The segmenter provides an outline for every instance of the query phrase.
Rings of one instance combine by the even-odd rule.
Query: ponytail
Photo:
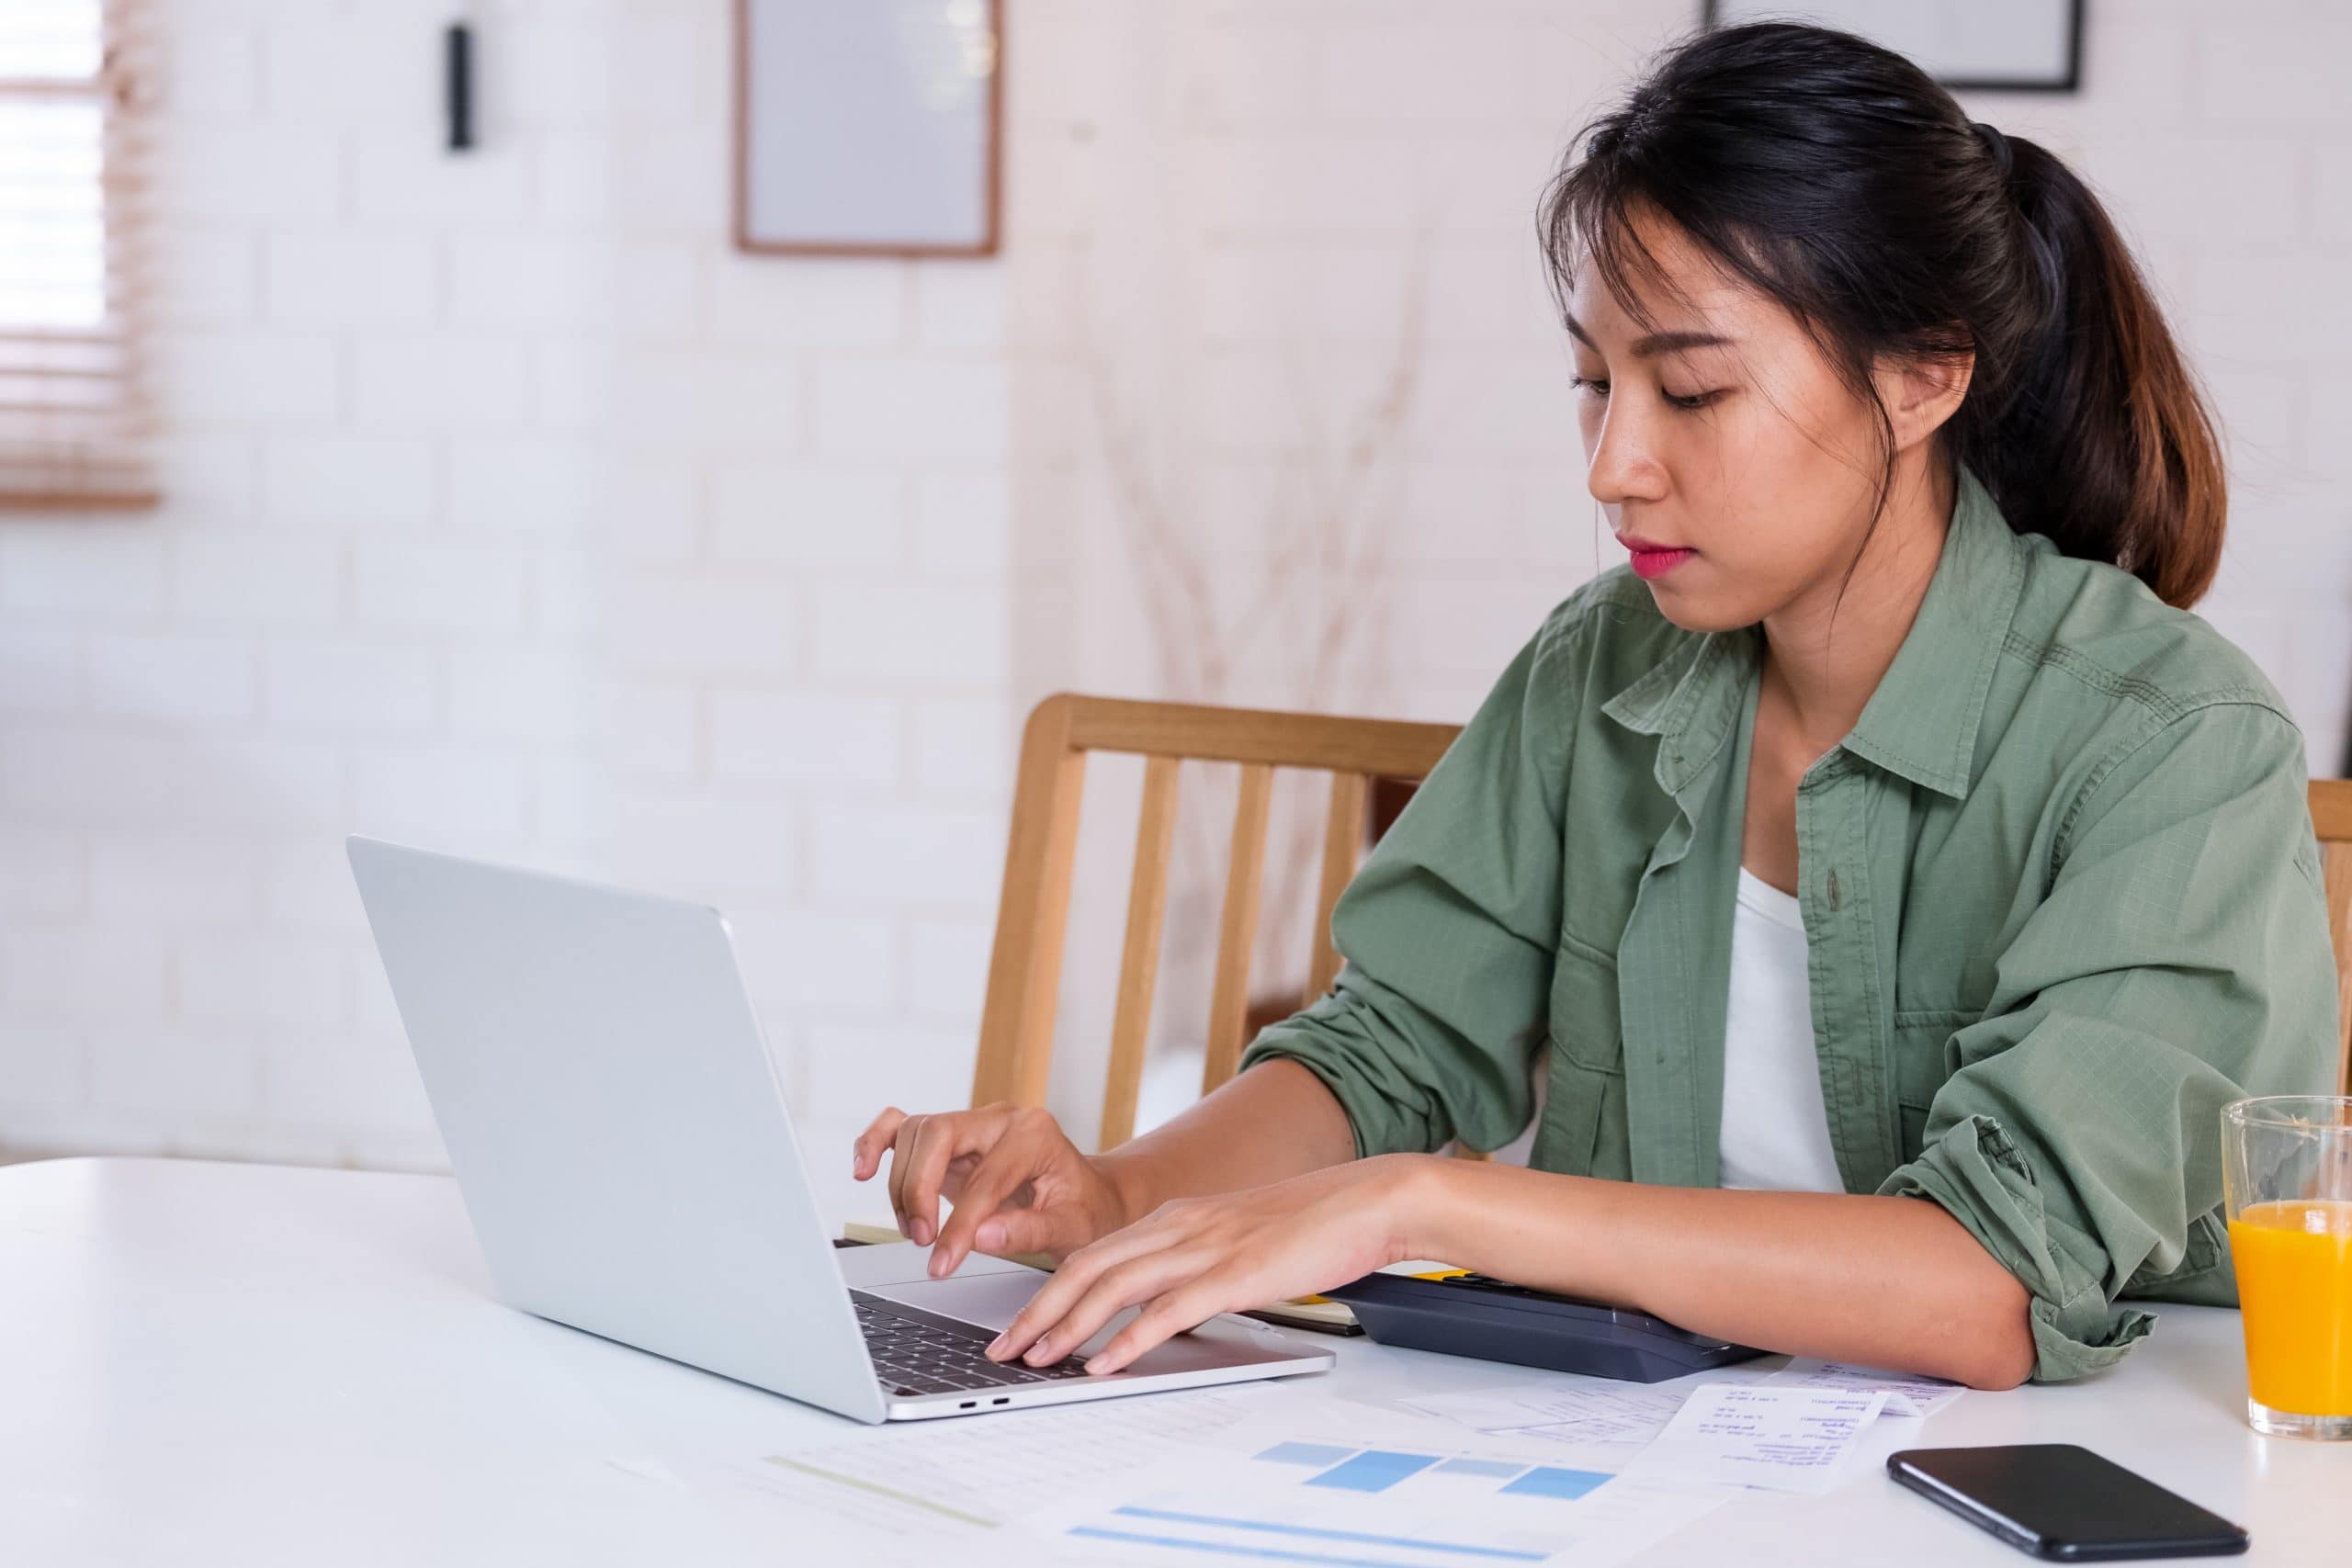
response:
[[[2098,198],[2061,159],[2030,140],[2004,138],[2013,164],[2010,180],[2043,318],[1998,396],[1971,418],[1966,405],[1954,423],[1959,455],[1979,475],[2015,528],[2044,534],[2065,554],[2110,561],[2137,576],[2166,603],[2186,608],[2206,592],[2221,562],[2227,493],[2221,450],[2209,408],[2133,257]]]
[[[1845,383],[1876,407],[1886,448],[1877,502],[1883,510],[1894,473],[1893,432],[1871,372],[1880,355],[1973,358],[1968,394],[1938,435],[1947,456],[1974,470],[2014,528],[2046,535],[2062,552],[2122,567],[2175,606],[2194,604],[2218,569],[2227,506],[2222,460],[2210,411],[2130,251],[2092,191],[2047,149],[1970,120],[1951,95],[1904,57],[1852,34],[1806,24],[1765,22],[1705,31],[1668,52],[1623,102],[1578,132],[1538,212],[1555,293],[1564,297],[1579,259],[1589,254],[1606,285],[1639,316],[1633,283],[1657,272],[1634,231],[1639,210],[1660,212],[1730,273],[1787,307],[1826,349]]]

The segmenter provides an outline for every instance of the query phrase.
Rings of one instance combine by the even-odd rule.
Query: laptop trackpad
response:
[[[942,1280],[869,1287],[869,1293],[995,1330],[1003,1329],[1049,1277],[1038,1271],[1023,1269],[1019,1272],[955,1276]]]

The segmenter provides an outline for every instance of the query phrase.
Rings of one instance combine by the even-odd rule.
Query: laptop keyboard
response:
[[[989,1330],[855,1291],[852,1291],[854,1311],[879,1381],[888,1392],[900,1395],[976,1391],[1086,1377],[1082,1359],[1074,1356],[1042,1368],[1018,1361],[1001,1363],[989,1360],[982,1351],[995,1336]]]

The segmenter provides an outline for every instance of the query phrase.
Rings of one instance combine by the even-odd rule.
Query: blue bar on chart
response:
[[[1370,1493],[1379,1492],[1437,1463],[1438,1456],[1368,1450],[1308,1480],[1304,1484]]]
[[[1537,1467],[1500,1488],[1503,1495],[1527,1495],[1573,1500],[1584,1496],[1612,1478],[1609,1473],[1549,1467]]]

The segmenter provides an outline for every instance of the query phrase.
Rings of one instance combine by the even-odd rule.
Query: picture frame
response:
[[[734,0],[731,219],[735,247],[752,254],[989,257],[1000,246],[1002,142],[1003,20],[1001,0]]]
[[[1708,28],[1769,19],[1805,19],[1862,34],[1913,59],[1946,88],[1956,91],[2075,92],[2080,88],[2086,0],[1824,0],[1820,3],[1760,0],[1702,0],[1702,22]]]

